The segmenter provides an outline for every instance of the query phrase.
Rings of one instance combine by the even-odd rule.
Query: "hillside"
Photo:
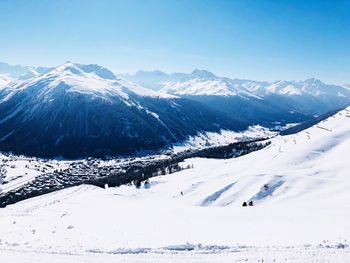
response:
[[[39,258],[42,252],[49,253],[53,259],[83,260],[97,255],[107,260],[120,259],[157,261],[159,253],[163,253],[162,259],[180,260],[190,256],[199,259],[205,259],[227,257],[256,262],[258,254],[271,260],[297,259],[312,260],[314,252],[325,257],[320,262],[333,258],[332,262],[343,262],[349,255],[350,226],[348,222],[350,207],[348,202],[350,182],[348,174],[349,168],[347,152],[350,146],[350,107],[295,135],[277,136],[267,148],[235,159],[221,160],[199,159],[188,159],[184,165],[193,164],[194,168],[177,173],[150,179],[149,187],[137,189],[133,186],[124,186],[117,188],[102,189],[91,186],[79,186],[22,202],[0,209],[1,237],[0,250],[13,249],[17,250],[17,257],[28,250],[32,256]],[[254,207],[241,207],[244,201],[254,201]],[[61,253],[60,257],[50,253]]]
[[[48,157],[60,156],[71,157],[100,156],[122,154],[130,154],[136,151],[145,150],[156,150],[173,142],[180,141],[190,135],[194,135],[202,131],[219,131],[223,129],[236,130],[245,130],[249,124],[244,120],[233,116],[228,116],[206,106],[186,99],[149,90],[115,75],[105,68],[95,65],[81,65],[68,62],[47,72],[26,80],[11,83],[0,90],[0,150],[35,156]]]
[[[271,112],[269,115],[277,119],[281,118],[281,112],[286,116],[288,112],[302,113],[308,115],[318,115],[336,109],[344,107],[350,104],[350,92],[346,85],[342,86],[337,85],[327,84],[317,79],[312,78],[301,81],[290,81],[282,80],[269,82],[223,77],[218,76],[205,70],[195,70],[189,74],[183,73],[178,73],[168,74],[158,71],[150,72],[140,71],[132,75],[125,75],[125,77],[137,83],[141,83],[148,88],[179,96],[189,96],[193,99],[198,100],[202,100],[209,106],[216,107],[222,103],[231,105],[228,107],[219,108],[227,113],[230,107],[236,107],[237,101],[241,108],[245,108],[254,107],[253,113],[257,109],[261,108],[267,112]],[[258,120],[264,120],[264,116],[259,116]],[[280,111],[279,115],[274,115],[278,109]]]

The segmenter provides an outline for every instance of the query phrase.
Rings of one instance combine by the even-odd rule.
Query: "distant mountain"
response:
[[[95,64],[85,65],[68,62],[55,68],[12,66],[4,63],[0,63],[0,150],[45,157],[62,155],[67,157],[98,156],[130,153],[140,150],[153,150],[204,131],[219,131],[223,129],[239,131],[246,129],[249,125],[258,124],[268,127],[290,123],[299,123],[314,119],[314,116],[349,104],[350,88],[324,84],[320,80],[264,82],[225,78],[204,70],[195,70],[189,74],[181,73],[168,74],[158,71],[150,72],[140,71],[133,75],[118,76],[106,68]]]
[[[65,64],[29,79],[10,83],[0,91],[0,150],[38,156],[50,157],[62,155],[66,157],[97,156],[131,153],[137,150],[149,150],[158,148],[183,139],[188,135],[194,135],[198,132],[205,131],[217,131],[221,129],[242,130],[247,128],[248,123],[234,116],[228,116],[212,109],[199,102],[195,102],[190,100],[149,90],[115,75],[109,70],[97,65],[84,65],[69,63]]]
[[[6,63],[0,62],[0,76],[6,76],[12,79],[17,80],[17,79],[24,80],[38,76],[47,72],[53,69],[54,68],[44,67],[33,67],[17,65],[11,65]]]
[[[140,85],[152,90],[156,90],[156,91],[160,90],[163,86],[162,82],[167,79],[168,79],[168,75],[167,74],[160,71],[147,72],[145,71],[139,71],[134,74],[135,75],[127,74],[121,74],[121,76]]]
[[[259,82],[226,78],[217,76],[210,72],[196,69],[191,74],[177,73],[169,75],[157,73],[158,79],[163,79],[156,85],[162,85],[160,92],[167,94],[175,95],[205,104],[213,109],[218,110],[230,116],[236,116],[245,120],[251,124],[261,124],[265,126],[274,126],[277,122],[280,123],[302,122],[311,118],[309,114],[305,114],[292,107],[285,107],[277,101],[273,101],[267,100],[257,92],[254,92],[253,87],[267,85],[267,82]],[[138,78],[145,76],[149,79],[155,80],[152,72],[144,72],[141,74],[137,74]],[[153,86],[154,89],[158,86]]]
[[[6,75],[0,75],[0,90],[3,86],[4,87],[10,83],[10,82],[14,80],[10,77]]]
[[[147,72],[137,73],[131,76],[126,76],[138,83],[144,83],[146,87],[166,93],[184,97],[185,96],[190,96],[198,101],[198,97],[209,97],[216,96],[216,98],[205,98],[205,100],[215,104],[215,108],[219,104],[214,102],[220,100],[233,100],[235,104],[239,97],[254,101],[259,98],[264,105],[269,106],[282,111],[298,113],[308,115],[318,115],[332,110],[341,108],[350,104],[350,90],[349,86],[328,85],[318,80],[313,78],[303,81],[286,81],[266,82],[219,77],[210,72],[203,70],[195,70],[189,74],[179,73],[167,74],[157,71],[156,78],[154,72]],[[144,78],[149,81],[143,82]],[[232,106],[236,110],[235,105]],[[242,103],[247,104],[247,108],[249,103]]]
[[[17,65],[10,65],[6,63],[0,62],[0,74],[2,75],[6,75],[11,78],[16,79],[25,74],[27,74],[30,69],[28,67]]]
[[[264,98],[270,101],[273,100],[281,100],[281,102],[285,101],[285,105],[289,105],[293,108],[305,113],[316,115],[322,114],[329,111],[345,107],[350,104],[350,91],[341,86],[325,84],[319,80],[313,78],[302,81],[281,81],[275,82],[268,86],[265,93]]]
[[[171,80],[163,82],[163,87],[160,92],[169,94],[178,95],[203,96],[236,96],[250,98],[260,98],[252,93],[244,89],[243,89],[232,80],[228,78],[223,78],[215,76],[213,73],[203,70],[194,70],[190,75],[184,76],[180,79],[174,80],[176,81]]]

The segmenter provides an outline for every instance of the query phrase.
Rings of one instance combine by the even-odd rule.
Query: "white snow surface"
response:
[[[191,74],[179,73],[167,74],[159,71],[151,72],[142,72],[133,76],[127,75],[126,77],[140,83],[142,83],[155,90],[159,90],[163,93],[184,96],[219,96],[230,97],[237,96],[247,98],[251,97],[260,98],[273,94],[284,96],[292,96],[300,99],[300,96],[307,97],[311,96],[316,98],[324,96],[329,96],[346,98],[350,98],[349,85],[345,85],[341,86],[326,84],[319,80],[314,78],[307,79],[303,81],[275,81],[271,82],[263,81],[254,81],[252,80],[222,77],[217,76],[212,73],[205,70],[194,70]]]
[[[234,84],[231,80],[217,77],[208,79],[201,77],[195,77],[195,78],[185,81],[172,82],[170,81],[163,83],[164,87],[159,91],[166,94],[182,95],[207,96],[223,96],[227,97],[229,96],[258,97]]]
[[[220,160],[202,159],[188,159],[183,165],[193,164],[194,168],[169,175],[151,178],[149,189],[126,186],[104,189],[86,185],[70,188],[28,200],[0,209],[0,254],[6,262],[110,262],[123,261],[146,262],[290,262],[347,262],[350,257],[349,241],[350,237],[350,179],[349,175],[350,165],[348,153],[350,146],[350,107],[322,122],[295,135],[275,137],[267,148],[235,159]],[[254,201],[254,207],[242,207],[242,201]]]
[[[14,80],[12,78],[5,74],[0,74],[0,90],[7,85],[12,81]]]
[[[226,145],[243,140],[251,139],[272,137],[278,134],[266,128],[259,125],[249,126],[248,129],[242,132],[236,132],[228,130],[222,130],[219,132],[208,132],[200,133],[195,136],[189,136],[185,141],[174,144],[172,148],[174,153],[182,152],[188,150],[193,150],[206,148],[210,147]]]
[[[127,80],[117,77],[114,79],[107,79],[100,76],[93,72],[87,72],[82,69],[83,65],[68,62],[58,67],[53,69],[47,73],[23,81],[19,81],[16,85],[12,85],[6,88],[10,91],[10,95],[6,96],[5,100],[17,92],[38,85],[45,86],[40,93],[44,98],[42,99],[49,98],[48,94],[55,92],[57,87],[64,85],[68,88],[66,92],[72,92],[91,95],[92,96],[107,98],[110,96],[118,96],[125,100],[129,99],[129,95],[133,95],[164,98],[174,98],[174,96],[163,94],[149,90]]]

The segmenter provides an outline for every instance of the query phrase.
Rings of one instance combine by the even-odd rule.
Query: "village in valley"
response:
[[[142,157],[116,158],[103,159],[90,157],[85,159],[75,160],[65,160],[45,159],[2,153],[0,160],[0,179],[1,177],[0,207],[4,207],[22,200],[59,190],[64,188],[86,184],[91,184],[103,188],[111,186],[119,186],[125,184],[133,184],[138,188],[146,183],[146,188],[148,178],[169,174],[186,169],[190,169],[191,165],[183,165],[182,162],[188,158],[198,157],[219,158],[228,158],[237,157],[265,147],[270,144],[267,138],[261,138],[253,139],[246,139],[223,146],[216,146],[202,149],[192,150],[187,150],[179,153],[165,152],[159,155],[150,155]]]

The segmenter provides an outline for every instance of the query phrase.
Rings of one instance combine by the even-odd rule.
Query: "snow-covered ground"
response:
[[[172,146],[172,151],[175,153],[182,152],[190,149],[194,150],[217,146],[227,145],[241,140],[245,140],[261,138],[269,138],[277,135],[277,133],[259,125],[254,125],[256,126],[251,126],[246,130],[242,132],[236,132],[227,130],[223,130],[218,133],[212,132],[201,133],[196,136],[190,136],[185,141],[177,143]]]
[[[37,176],[57,170],[65,169],[76,162],[81,162],[88,166],[89,164],[88,160],[84,159],[68,160],[60,158],[54,159],[45,159],[7,154],[0,152],[0,193],[9,191],[20,187],[24,184],[36,178]],[[245,140],[271,137],[276,135],[277,133],[258,125],[247,128],[247,131],[239,132],[224,130],[218,133],[210,132],[199,134],[196,136],[191,136],[185,141],[173,144],[163,151],[167,153],[180,153],[189,150],[197,150],[205,148],[230,144],[241,140]],[[146,155],[143,157],[131,157],[119,158],[108,160],[97,160],[97,167],[126,165],[135,162],[170,158],[162,153],[157,155]]]
[[[275,137],[267,148],[235,159],[222,160],[200,159],[190,159],[185,162],[194,165],[194,169],[189,169],[173,174],[150,179],[150,188],[137,189],[132,186],[103,189],[85,185],[66,189],[11,205],[0,210],[0,256],[7,262],[112,262],[120,261],[143,262],[332,262],[347,262],[350,257],[350,179],[349,175],[350,165],[348,153],[350,148],[350,107],[320,123],[295,135]],[[254,201],[254,207],[241,207],[244,201]]]

